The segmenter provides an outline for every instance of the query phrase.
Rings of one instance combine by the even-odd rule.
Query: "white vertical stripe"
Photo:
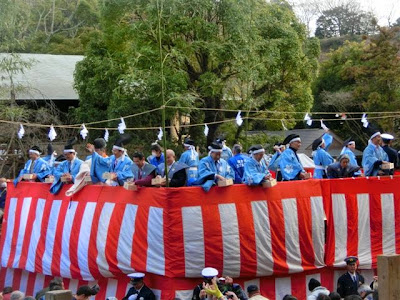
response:
[[[71,278],[70,265],[71,265],[69,251],[70,238],[73,222],[77,208],[78,202],[72,201],[67,211],[65,218],[62,236],[62,243],[60,261],[60,273],[62,277],[67,278]]]
[[[285,230],[285,239],[286,257],[286,261],[289,269],[289,273],[299,272],[303,271],[300,247],[298,222],[297,205],[295,198],[291,198],[287,199],[282,199],[282,205],[284,218]]]
[[[285,277],[283,278],[276,278],[275,281],[275,292],[276,300],[282,300],[285,295],[289,294],[291,295],[292,294],[291,285],[291,278],[289,277]]]
[[[258,278],[259,279],[255,279],[249,280],[244,282],[244,291],[246,295],[247,291],[248,286],[252,285],[256,285],[260,290],[260,279]]]
[[[325,266],[324,258],[325,254],[325,248],[324,250],[325,240],[325,224],[324,220],[325,218],[325,214],[323,204],[323,198],[319,196],[310,198],[311,204],[312,228],[312,235],[313,245],[315,257],[315,267],[321,267]]]
[[[115,203],[105,203],[102,210],[100,215],[98,228],[96,242],[98,253],[96,260],[100,273],[105,277],[113,277],[112,273],[109,270],[109,266],[106,257],[105,251],[108,232],[110,221],[115,205]]]
[[[13,264],[13,268],[18,268],[19,263],[23,245],[26,230],[26,226],[30,209],[32,198],[28,197],[23,199],[23,203],[22,208],[20,214],[20,223],[17,241],[14,260]]]
[[[133,272],[131,265],[131,255],[133,247],[133,237],[135,230],[135,222],[137,210],[137,205],[127,204],[125,208],[123,219],[121,224],[121,228],[119,236],[117,253],[118,267],[121,271],[125,273],[129,273]]]
[[[395,219],[394,210],[395,212],[394,203],[394,198],[393,194],[381,194],[382,218],[382,240],[383,254],[396,254],[396,247],[395,243],[396,239],[395,234]]]
[[[4,287],[12,286],[13,281],[14,269],[10,268],[7,268],[6,272],[5,277]]]
[[[48,224],[47,232],[45,238],[45,250],[42,258],[42,262],[43,274],[47,275],[51,275],[51,267],[53,251],[54,244],[57,226],[58,218],[62,202],[61,200],[54,200],[51,209]]]
[[[357,194],[358,218],[358,258],[360,263],[360,267],[365,268],[371,268],[372,261],[371,248],[370,220],[369,194]]]
[[[150,207],[149,211],[147,233],[147,239],[148,245],[147,254],[146,271],[153,273],[160,275],[165,275],[165,258],[164,253],[163,222],[163,208]]]
[[[236,208],[235,204],[218,204],[220,216],[221,226],[223,245],[223,274],[228,274],[233,277],[240,277],[240,245],[239,228],[237,216]]]
[[[35,279],[34,290],[33,295],[34,295],[39,291],[44,288],[45,275],[38,273],[36,273]]]
[[[94,279],[90,272],[88,264],[89,250],[90,237],[93,220],[93,218],[97,203],[93,202],[87,202],[84,213],[82,217],[82,221],[80,229],[78,246],[77,253],[78,263],[81,275],[84,280],[92,280]]]
[[[339,277],[345,273],[347,271],[343,270],[335,270],[334,273],[334,287],[333,291],[336,291],[337,289],[337,284]]]
[[[201,206],[194,206],[192,207],[182,207],[182,213],[183,235],[184,240],[185,262],[185,277],[199,277],[199,274],[201,274],[201,270],[205,267],[204,238],[203,222]]]
[[[155,289],[151,289],[153,292],[155,296],[155,299],[160,300],[161,298],[161,290]]]
[[[24,293],[26,293],[27,289],[27,287],[29,272],[24,270],[23,269],[21,276],[21,281],[19,289],[21,291]]]
[[[109,297],[115,297],[117,292],[117,285],[118,281],[114,279],[110,279],[110,277],[107,281],[106,295],[104,296]]]
[[[306,294],[308,297],[311,293],[308,288],[308,284],[310,280],[311,279],[313,278],[319,281],[323,287],[323,284],[321,282],[320,273],[314,273],[316,274],[312,274],[306,275],[306,284],[305,286]]]
[[[270,276],[273,272],[273,267],[274,263],[272,255],[272,247],[270,226],[268,205],[266,201],[251,201],[252,208],[252,212],[254,225],[256,246],[257,264],[257,276]]]
[[[36,252],[37,246],[41,236],[41,231],[42,219],[44,211],[45,203],[46,201],[43,199],[38,199],[36,210],[34,224],[33,222],[32,232],[30,240],[26,265],[25,269],[31,272],[35,272],[35,266]]]
[[[345,266],[344,260],[347,256],[347,211],[345,195],[343,194],[332,194],[332,206],[334,222],[333,226],[335,231],[335,258],[334,267],[341,267]]]
[[[185,299],[191,299],[193,294],[193,290],[176,290],[175,293],[175,298],[184,300]]]
[[[71,290],[72,294],[76,294],[78,287],[78,285],[79,281],[75,279],[71,279],[69,283],[69,285],[68,289]]]
[[[7,222],[7,227],[2,254],[1,261],[2,267],[7,267],[7,265],[9,258],[11,250],[11,245],[13,236],[16,208],[18,200],[18,198],[10,198],[10,202],[9,207],[8,216],[7,220],[4,221],[3,226],[4,228],[4,223]]]

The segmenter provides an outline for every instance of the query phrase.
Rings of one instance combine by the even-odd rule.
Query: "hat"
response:
[[[58,156],[57,156],[55,160],[57,162],[61,162],[66,160],[65,156],[62,154]]]
[[[191,139],[188,137],[187,136],[184,140],[184,144],[185,146],[187,145],[191,146],[195,146],[195,142]]]
[[[47,153],[48,155],[52,155],[52,154],[54,151],[53,147],[51,143],[49,143],[47,147]]]
[[[125,150],[124,146],[128,144],[131,140],[132,139],[130,135],[128,134],[121,134],[119,138],[115,141],[113,148],[113,150],[116,150],[125,151]]]
[[[381,138],[384,140],[393,140],[394,138],[394,136],[390,134],[384,133],[382,135],[381,133]]]
[[[34,153],[38,155],[40,155],[42,151],[41,150],[38,146],[34,145],[36,146],[32,146],[29,150],[29,153]]]
[[[350,256],[348,257],[347,257],[343,260],[345,261],[347,265],[355,263],[358,261],[358,258],[354,256]]]
[[[222,152],[222,148],[223,148],[222,144],[216,142],[212,142],[208,148],[211,152]]]
[[[312,146],[312,151],[314,151],[318,149],[318,147],[320,147],[323,142],[323,141],[322,137],[319,138],[313,141]]]
[[[136,282],[139,281],[143,280],[143,279],[145,276],[145,274],[140,272],[134,272],[136,273],[131,273],[127,275],[132,280]]]
[[[257,285],[249,285],[247,288],[247,293],[250,293],[248,294],[259,291],[259,289]]]
[[[218,275],[218,270],[214,268],[210,267],[207,267],[203,269],[201,273],[203,277],[210,278],[212,278]]]
[[[76,295],[80,295],[91,296],[96,295],[99,291],[99,287],[97,284],[91,287],[87,285],[81,286],[77,289]]]
[[[265,152],[265,150],[262,145],[258,144],[257,145],[253,145],[249,148],[248,153],[251,154],[256,154],[260,153]]]
[[[343,142],[343,147],[345,147],[350,144],[355,142],[353,138],[354,137],[350,137]]]
[[[321,283],[317,280],[313,278],[312,277],[309,281],[308,286],[309,291],[312,291],[317,287],[321,286]]]
[[[106,147],[106,142],[104,138],[96,138],[93,143],[93,144],[96,150],[97,149],[101,149]]]
[[[283,144],[285,145],[295,141],[301,141],[300,138],[301,137],[297,134],[291,134],[287,136],[282,143]]]
[[[73,145],[77,143],[78,139],[75,137],[71,139],[70,139],[64,147],[64,153],[75,153],[75,150],[73,149]]]
[[[221,143],[226,141],[226,139],[225,135],[220,135],[216,140],[217,143]]]

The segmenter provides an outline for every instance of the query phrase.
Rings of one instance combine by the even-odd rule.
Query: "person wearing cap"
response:
[[[358,290],[357,292],[359,286],[365,283],[364,277],[357,272],[357,264],[358,258],[354,256],[350,256],[345,259],[347,271],[346,273],[339,277],[337,284],[337,291],[340,295],[343,298],[349,295],[358,295]]]
[[[372,176],[383,175],[386,173],[380,168],[383,163],[388,163],[389,158],[385,152],[380,145],[381,143],[381,133],[377,131],[371,135],[368,145],[365,149],[363,153],[362,164],[364,171],[365,176]]]
[[[133,179],[132,167],[133,163],[126,153],[124,146],[130,142],[131,136],[127,134],[122,134],[116,141],[113,146],[112,151],[113,155],[109,157],[105,158],[99,155],[95,150],[94,145],[90,144],[87,144],[88,151],[92,153],[91,172],[90,174],[93,179],[94,176],[98,180],[108,185],[113,186],[124,185],[124,182]],[[101,177],[98,170],[109,172],[113,175],[112,179],[105,179]]]
[[[166,158],[168,170],[169,186],[172,187],[180,187],[185,186],[187,177],[186,170],[187,169],[189,168],[186,164],[178,162],[175,161],[175,152],[171,149],[167,149],[166,152]],[[165,164],[163,164],[158,166],[157,174],[161,177],[165,177]],[[163,186],[167,185],[166,184],[165,180],[162,186]]]
[[[130,283],[133,287],[129,289],[126,295],[122,300],[155,300],[155,296],[151,289],[147,287],[144,283],[144,279],[145,275],[144,273],[132,273],[127,276],[130,278]]]
[[[184,141],[183,145],[185,150],[181,155],[178,162],[185,164],[189,167],[187,170],[187,185],[189,186],[194,182],[197,180],[198,174],[199,155],[195,149],[195,142],[191,139],[187,137]]]
[[[308,289],[311,293],[308,295],[307,300],[316,300],[318,296],[318,295],[322,294],[325,295],[329,295],[330,293],[330,292],[327,288],[323,287],[319,281],[314,278],[311,278],[309,281],[308,285]]]
[[[249,298],[249,300],[268,300],[268,298],[262,296],[260,292],[259,287],[256,285],[250,285],[247,287],[247,291]]]
[[[285,145],[279,142],[278,142],[276,143],[275,143],[273,148],[275,152],[268,164],[268,170],[275,172],[276,172],[276,178],[278,181],[282,181],[282,176],[281,172],[279,168],[279,163],[282,152],[285,150]]]
[[[163,153],[163,150],[159,144],[155,143],[154,142],[151,146],[151,150],[152,154],[150,159],[149,162],[157,168],[160,165],[165,163],[165,158]]]
[[[233,154],[231,150],[227,145],[226,147],[226,139],[224,135],[222,135],[218,137],[215,142],[222,145],[222,149],[221,158],[227,161],[233,156]]]
[[[252,145],[249,150],[250,158],[245,162],[244,171],[244,175],[243,180],[245,184],[253,186],[261,185],[265,181],[271,179],[271,175],[266,165],[263,161],[263,158],[265,153],[265,149],[260,145]]]
[[[338,157],[338,162],[331,164],[327,167],[327,177],[331,179],[334,178],[341,178],[354,177],[358,176],[357,173],[359,172],[360,168],[359,166],[355,166],[351,164],[350,163],[350,158],[347,154],[343,154]]]
[[[299,135],[295,134],[289,134],[282,143],[285,145],[290,145],[282,153],[279,163],[279,167],[281,171],[282,175],[282,181],[300,180],[304,179],[306,173],[297,155],[297,151],[301,148],[301,140]]]
[[[69,183],[74,183],[76,176],[79,172],[80,167],[83,161],[77,158],[76,152],[73,148],[73,145],[78,141],[75,137],[65,145],[63,153],[66,160],[60,163],[53,171],[54,180],[50,188],[50,192],[53,194],[57,194],[60,190],[62,188],[63,182],[61,182],[61,177],[68,178]]]
[[[318,179],[328,178],[327,177],[326,171],[328,166],[328,165],[333,164],[334,160],[330,154],[326,151],[325,150],[325,143],[324,139],[321,137],[313,141],[312,146],[312,151],[313,149],[312,155],[315,166],[315,168],[313,178]]]
[[[389,162],[394,164],[394,168],[398,166],[398,152],[394,149],[391,146],[392,141],[394,138],[394,136],[386,133],[385,133],[381,135],[382,141],[382,148],[386,153],[388,157],[389,161]],[[394,170],[390,170],[390,175],[392,175],[394,174]]]
[[[212,280],[216,278],[217,275],[218,277],[218,270],[214,268],[210,267],[207,267],[202,270],[201,274],[203,278],[203,282],[196,286],[193,291],[192,300],[209,299],[214,299],[212,298],[214,297],[207,295],[205,288],[206,285],[209,284],[208,285],[212,284]]]
[[[152,179],[156,176],[157,171],[155,166],[147,162],[146,161],[143,153],[139,152],[135,152],[132,157],[134,163],[132,166],[133,179],[136,185],[141,186],[152,186],[151,183]]]
[[[208,147],[209,151],[209,155],[200,160],[199,164],[198,177],[197,181],[192,185],[201,185],[204,191],[208,192],[211,188],[214,185],[220,180],[230,179],[234,179],[234,173],[232,169],[229,165],[225,160],[221,158],[222,150],[222,144],[214,142]]]
[[[242,146],[238,144],[235,144],[232,149],[233,155],[232,157],[228,159],[228,164],[230,165],[234,172],[235,176],[234,182],[235,184],[239,184],[243,182],[244,168],[245,162],[248,158],[248,157],[242,154]]]
[[[24,167],[20,172],[18,176],[14,180],[14,184],[16,187],[19,181],[23,180],[23,175],[28,174],[33,174],[31,181],[37,181],[44,182],[46,177],[52,173],[47,162],[40,158],[41,151],[38,146],[32,146],[29,151],[29,160],[25,163]]]
[[[354,153],[355,147],[356,149],[356,144],[353,138],[351,137],[347,139],[346,139],[343,144],[343,147],[340,154],[344,154],[348,155],[350,160],[350,164],[353,166],[357,166],[358,168],[358,163],[356,157]],[[361,175],[361,171],[358,171],[354,173],[355,176],[359,176]]]

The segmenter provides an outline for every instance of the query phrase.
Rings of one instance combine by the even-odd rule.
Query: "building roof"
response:
[[[281,137],[282,142],[287,135],[292,134],[298,134],[300,137],[302,142],[299,151],[300,153],[304,153],[311,158],[312,154],[312,142],[318,138],[323,136],[326,132],[322,129],[316,129],[296,129],[284,131],[252,131],[248,133],[251,135],[256,134],[263,133],[269,136],[277,136]],[[338,157],[343,147],[343,141],[341,138],[331,131],[328,133],[333,136],[333,140],[328,152],[334,157]],[[357,156],[362,156],[362,152],[358,150],[355,150],[354,153]]]
[[[19,73],[13,76],[14,83],[24,88],[16,93],[16,100],[42,100],[46,99],[57,100],[78,100],[79,96],[73,87],[74,81],[73,75],[75,70],[76,63],[82,60],[84,56],[74,55],[62,55],[40,54],[19,54],[22,60],[26,61],[33,60],[32,68],[24,70],[24,73]],[[0,78],[4,79],[0,82],[0,86],[10,86],[10,81],[6,73],[0,71]],[[0,99],[9,99],[9,95],[1,93]],[[0,60],[11,54],[0,53]]]

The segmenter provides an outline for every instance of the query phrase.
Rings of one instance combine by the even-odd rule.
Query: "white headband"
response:
[[[297,138],[293,138],[293,139],[289,141],[289,144],[293,142],[299,141],[300,143],[301,141],[300,137],[295,137]]]
[[[265,153],[265,149],[257,149],[259,150],[251,151],[251,153],[252,155],[257,154],[262,152]]]
[[[62,152],[67,153],[75,153],[77,152],[73,149],[64,149],[64,151]]]
[[[347,143],[347,145],[354,144],[355,144],[355,141],[351,141]]]
[[[377,136],[382,134],[379,132],[377,132],[375,133],[370,137],[370,141],[371,140]]]
[[[40,155],[40,152],[36,150],[29,150],[29,153],[33,153],[39,155]]]
[[[115,150],[126,151],[126,149],[125,148],[114,145],[113,144],[113,148],[111,149]]]
[[[210,149],[209,148],[210,152],[222,153],[222,149]]]
[[[188,148],[194,147],[194,145],[186,144],[185,143],[183,145],[186,147],[190,147]]]

